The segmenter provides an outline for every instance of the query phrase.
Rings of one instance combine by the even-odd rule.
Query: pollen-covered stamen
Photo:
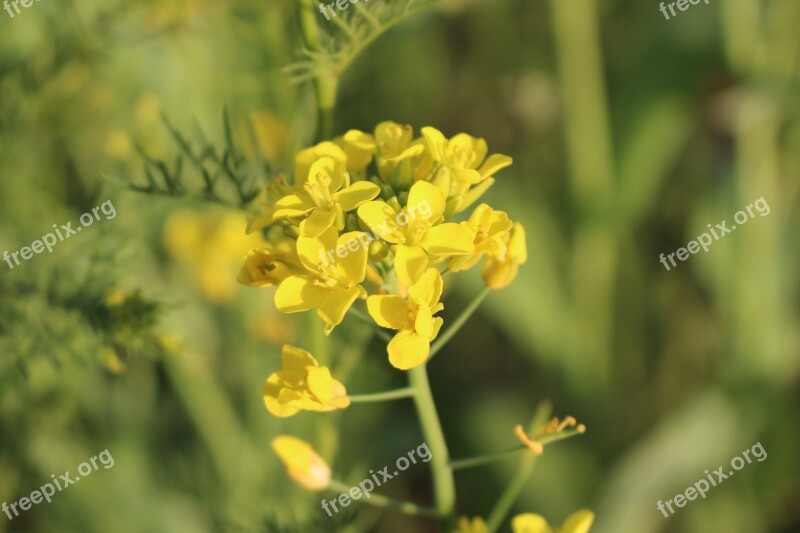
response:
[[[432,226],[432,224],[429,220],[420,219],[412,221],[406,231],[406,237],[405,244],[411,246],[417,245],[424,237]]]

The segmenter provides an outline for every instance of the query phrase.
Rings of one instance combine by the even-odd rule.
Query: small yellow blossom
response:
[[[485,521],[479,517],[475,517],[471,520],[467,517],[460,517],[458,523],[458,530],[454,533],[488,533],[489,531]]]
[[[290,478],[306,489],[315,491],[325,489],[331,482],[331,470],[324,460],[305,442],[297,438],[286,435],[281,435],[273,439],[272,444],[273,449],[283,463]]]
[[[430,264],[431,258],[442,259],[458,255],[473,254],[475,249],[472,232],[466,225],[454,223],[441,223],[445,204],[444,196],[438,188],[427,182],[422,181],[414,184],[409,191],[406,208],[399,210],[382,201],[372,201],[362,204],[358,209],[358,215],[362,222],[371,228],[384,240],[395,245],[395,268],[400,282],[406,286],[413,284]],[[417,209],[423,205],[427,206],[426,214],[431,216],[424,217],[408,213],[412,209]],[[405,224],[397,223],[406,220]]]
[[[237,277],[237,281],[242,284],[253,287],[261,287],[277,285],[285,279],[301,270],[300,264],[295,249],[296,244],[294,240],[286,238],[273,243],[266,243],[263,247],[253,248],[247,254],[243,265]]]
[[[427,153],[425,142],[421,139],[414,140],[411,126],[403,126],[394,122],[387,121],[379,124],[375,130],[375,140],[378,154],[376,159],[379,176],[386,183],[394,182],[411,183],[422,179],[433,169],[433,161]],[[392,181],[396,168],[404,162],[410,162],[409,169],[402,169],[408,176],[398,176]]]
[[[375,140],[372,135],[356,130],[349,130],[344,136],[337,138],[334,142],[344,151],[346,158],[346,167],[347,171],[355,174],[361,174],[372,161],[376,148]]]
[[[524,227],[517,222],[513,228],[502,236],[502,246],[498,251],[490,252],[483,267],[482,275],[489,288],[500,289],[509,285],[517,275],[519,265],[527,262],[527,253]]]
[[[282,369],[268,377],[264,385],[264,400],[266,408],[274,415],[280,417],[292,416],[302,410],[325,412],[348,407],[350,402],[343,384],[332,377],[328,368],[320,366],[310,353],[294,346],[284,345],[282,352]]]
[[[513,533],[588,533],[593,522],[595,514],[588,510],[579,510],[568,517],[560,529],[555,529],[551,528],[543,517],[537,514],[529,513],[520,514],[513,518],[512,523],[512,529]]]
[[[304,186],[304,193],[286,195],[276,202],[274,217],[296,217],[308,215],[300,224],[299,229],[302,235],[308,237],[317,237],[333,225],[337,218],[343,218],[344,213],[355,209],[362,204],[376,197],[380,192],[380,188],[373,183],[366,181],[357,181],[351,185],[349,174],[345,169],[344,164],[330,157],[323,157],[312,164]]]
[[[443,319],[432,316],[445,307],[439,302],[443,286],[441,275],[438,270],[431,268],[426,271],[417,282],[409,287],[407,300],[397,295],[374,295],[366,299],[369,313],[378,325],[399,331],[389,343],[387,349],[391,364],[401,370],[407,370],[423,364],[427,359],[430,352],[430,342],[435,339],[442,325]]]
[[[448,265],[451,272],[456,272],[468,269],[475,265],[484,254],[495,255],[502,253],[505,249],[504,235],[512,229],[513,225],[505,212],[495,210],[485,203],[478,206],[473,212],[467,224],[474,234],[475,253],[470,255],[452,257]]]
[[[326,322],[326,335],[342,321],[347,311],[356,299],[366,297],[366,291],[360,284],[366,278],[367,250],[363,245],[355,248],[347,246],[362,241],[363,232],[349,232],[339,236],[335,228],[331,227],[316,238],[312,238],[300,236],[297,241],[297,250],[299,259],[309,274],[292,275],[282,281],[275,295],[275,303],[279,310],[286,313],[300,312],[316,308],[320,317]],[[330,263],[328,251],[345,249],[349,252],[342,257],[337,256],[335,262]]]

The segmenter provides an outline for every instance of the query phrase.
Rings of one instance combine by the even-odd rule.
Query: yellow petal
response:
[[[510,284],[516,277],[518,270],[518,264],[515,262],[503,260],[488,256],[482,270],[482,276],[488,287],[492,289],[499,289],[504,288]]]
[[[320,317],[330,326],[335,326],[341,323],[346,313],[357,298],[363,294],[363,289],[359,286],[355,286],[348,288],[340,288],[336,287],[325,290],[327,293],[324,299],[318,306],[318,312]]]
[[[449,143],[449,149],[451,152],[451,156],[455,156],[453,163],[457,163],[463,168],[475,169],[484,160],[488,151],[488,147],[486,141],[481,138],[476,138],[464,133],[459,133],[452,138]],[[471,157],[465,157],[464,160],[459,160],[459,154],[467,154]]]
[[[330,157],[344,164],[347,158],[343,150],[335,144],[329,141],[325,141],[313,147],[298,152],[295,157],[295,179],[297,183],[301,183],[305,182],[309,174],[312,164],[321,157]]]
[[[291,194],[280,198],[275,204],[274,218],[297,216],[303,215],[309,212],[315,207],[310,198],[306,195]]]
[[[437,305],[441,296],[443,287],[443,281],[440,272],[434,268],[428,268],[423,274],[417,282],[408,289],[408,293],[409,297],[415,299],[419,302],[427,304],[427,306],[432,308]]]
[[[424,181],[421,181],[414,184],[409,191],[408,199],[406,204],[408,209],[414,208],[418,212],[431,213],[431,216],[426,218],[432,221],[436,221],[443,213],[445,208],[445,198],[439,188],[432,184]],[[420,208],[424,206],[424,211]]]
[[[424,303],[419,305],[415,322],[415,331],[421,336],[429,340],[432,338],[434,330],[434,322],[430,308]]]
[[[279,401],[279,396],[282,389],[280,378],[277,373],[272,375],[265,381],[263,389],[263,397],[266,409],[273,415],[279,417],[289,417],[300,411],[297,408],[292,406],[286,405]]]
[[[362,204],[377,197],[380,192],[380,187],[373,183],[366,181],[358,181],[334,194],[333,198],[342,208],[345,212],[352,211]]]
[[[283,281],[278,288],[275,294],[274,299],[276,307],[281,311],[285,313],[292,313],[304,311],[317,307],[326,299],[328,291],[324,288],[316,285],[311,277],[307,276],[290,276]]]
[[[562,527],[561,533],[588,533],[593,522],[594,518],[594,513],[588,510],[583,509],[576,512],[569,516]]]
[[[315,209],[306,219],[302,221],[299,227],[301,235],[308,237],[317,237],[325,231],[333,226],[336,218],[336,213],[332,210],[329,211],[320,209]]]
[[[409,308],[408,305],[402,297],[395,295],[374,295],[367,298],[367,308],[370,315],[377,324],[382,327],[398,330],[406,328]]]
[[[422,364],[426,361],[430,351],[430,344],[427,339],[412,331],[401,331],[390,341],[387,347],[390,363],[396,368],[403,370],[407,370],[418,366]]]
[[[351,403],[349,398],[346,393],[346,389],[342,383],[334,379],[332,382],[332,396],[326,403],[326,405],[330,410],[335,409],[342,409],[348,407]]]
[[[363,281],[366,276],[366,269],[368,254],[368,241],[366,232],[355,231],[346,233],[338,237],[336,249],[337,264],[337,276],[341,282],[348,284],[359,283]],[[343,247],[347,252],[339,254]]]
[[[513,533],[553,533],[552,530],[545,519],[539,515],[531,513],[524,513],[514,517],[511,524]]]
[[[304,375],[306,372],[306,367],[319,367],[318,363],[310,353],[297,347],[290,345],[283,345],[282,349],[281,360],[282,364],[281,368],[283,372],[292,372]]]
[[[445,160],[445,150],[447,145],[447,141],[443,134],[438,129],[431,127],[423,127],[421,131],[428,145],[428,148],[434,160],[440,162]]]
[[[325,367],[309,367],[307,371],[308,390],[321,402],[326,403],[332,396],[333,381],[329,369]]]
[[[479,172],[482,178],[487,178],[492,176],[500,170],[511,165],[513,162],[512,158],[508,156],[500,154],[493,154],[480,166]]]
[[[420,277],[428,266],[428,257],[424,250],[419,246],[415,246],[397,245],[395,251],[395,260],[394,264],[400,283],[406,286],[414,284]]]
[[[369,201],[358,207],[358,215],[360,220],[372,230],[375,235],[382,239],[394,244],[405,243],[405,236],[396,223],[397,211],[386,203],[381,201]]]
[[[520,223],[515,223],[513,229],[512,234],[508,246],[508,252],[518,264],[524,264],[527,260],[526,236],[524,228]]]
[[[420,243],[423,248],[429,253],[433,255],[442,255],[446,256],[473,253],[475,249],[474,242],[474,235],[466,224],[450,223],[446,223],[430,228]]]
[[[479,199],[495,182],[495,178],[488,178],[479,183],[479,184],[462,195],[462,202],[457,208],[455,212],[460,212],[466,209]]]
[[[310,490],[322,490],[330,484],[331,472],[325,461],[314,452],[310,445],[299,439],[284,434],[273,439],[272,444],[273,449],[284,464],[290,477],[300,485]]]

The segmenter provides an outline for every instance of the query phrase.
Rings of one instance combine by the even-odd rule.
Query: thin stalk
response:
[[[370,325],[375,333],[382,339],[388,343],[394,338],[389,333],[382,329],[373,321],[371,317],[365,314],[359,309],[354,306],[348,311],[354,316],[366,324]]]
[[[315,63],[315,85],[318,116],[317,137],[318,141],[332,137],[334,121],[334,110],[336,102],[338,83],[338,77],[331,66]],[[317,15],[313,0],[298,0],[300,28],[304,44],[307,50],[313,53],[322,52],[321,36],[316,17]]]
[[[512,449],[481,456],[463,459],[453,460],[450,463],[450,467],[454,470],[460,470],[482,465],[507,458],[512,457],[522,451],[530,451],[526,446],[519,446]]]
[[[415,404],[422,428],[423,435],[431,453],[430,466],[432,473],[436,503],[436,511],[443,531],[452,531],[455,527],[455,485],[452,470],[450,466],[449,454],[439,418],[437,413],[432,395],[425,365],[420,365],[408,371],[409,382],[416,392],[414,396]]]
[[[384,509],[394,510],[407,515],[420,516],[425,516],[435,518],[437,514],[436,510],[409,502],[406,502],[379,495],[372,494],[368,497],[360,498],[358,501],[365,504]],[[338,481],[332,480],[328,488],[335,492],[348,493],[353,487]]]
[[[485,287],[467,307],[463,310],[461,314],[448,328],[443,334],[438,337],[431,347],[429,360],[454,336],[475,311],[483,300],[491,290],[489,287]]]
[[[415,389],[408,387],[400,389],[376,393],[353,395],[349,396],[351,403],[363,403],[387,401],[412,397],[415,393]]]

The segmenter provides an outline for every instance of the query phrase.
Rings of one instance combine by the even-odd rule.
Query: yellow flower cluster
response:
[[[594,520],[594,513],[588,510],[580,510],[569,516],[559,530],[551,528],[545,518],[540,515],[531,513],[524,513],[514,517],[511,524],[513,533],[588,533]],[[463,516],[459,521],[459,528],[456,533],[488,533],[489,529],[483,519],[477,517],[470,520]]]
[[[329,334],[358,299],[367,299],[367,310],[377,325],[398,331],[387,347],[390,362],[398,369],[409,369],[424,363],[443,320],[433,315],[442,310],[443,273],[467,270],[484,258],[483,277],[490,289],[506,287],[516,276],[518,265],[527,261],[524,229],[507,218],[507,214],[480,203],[469,217],[455,218],[475,203],[494,182],[493,174],[512,163],[509,157],[498,154],[489,155],[485,140],[461,133],[448,140],[440,131],[427,126],[416,139],[410,126],[383,121],[372,134],[353,130],[338,138],[315,145],[296,154],[293,183],[282,176],[270,183],[259,197],[260,210],[248,223],[248,232],[262,231],[268,243],[249,252],[237,280],[252,287],[276,286],[275,305],[285,314],[316,309]]]

